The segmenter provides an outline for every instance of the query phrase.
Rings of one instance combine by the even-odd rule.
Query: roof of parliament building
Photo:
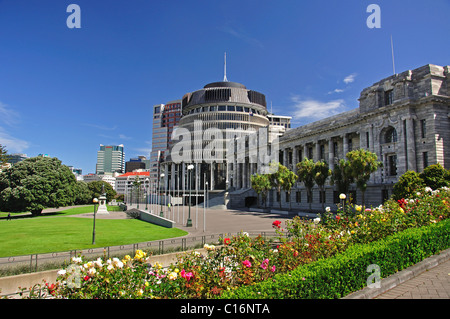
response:
[[[248,104],[253,105],[266,114],[266,102],[265,95],[256,91],[249,90],[242,84],[236,82],[224,81],[219,82],[213,82],[204,86],[204,88],[193,92],[185,94],[182,100],[183,115],[190,111],[191,107],[203,104],[211,104],[224,103],[228,105]]]

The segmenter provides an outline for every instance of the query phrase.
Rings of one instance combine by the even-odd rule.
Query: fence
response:
[[[128,254],[133,256],[138,249],[151,253],[153,255],[159,255],[170,252],[183,251],[195,248],[202,247],[206,244],[211,244],[218,243],[220,238],[231,237],[242,233],[225,233],[175,238],[155,241],[151,241],[117,246],[111,246],[100,248],[95,248],[84,250],[74,250],[63,252],[54,252],[50,253],[26,255],[0,258],[0,276],[22,273],[29,273],[41,271],[47,269],[56,269],[65,264],[70,264],[71,258],[81,255],[90,260],[100,257],[110,258],[115,257],[122,257]],[[264,239],[279,236],[276,232],[259,232],[257,233],[249,233],[250,237],[262,236]]]

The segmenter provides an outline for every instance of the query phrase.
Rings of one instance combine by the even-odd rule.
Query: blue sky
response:
[[[227,80],[245,84],[247,88],[264,93],[275,114],[293,116],[294,127],[320,118],[358,107],[358,98],[362,89],[393,74],[390,40],[392,34],[397,73],[427,64],[449,65],[450,61],[449,21],[450,0],[419,1],[415,0],[278,1],[248,0],[207,1],[93,0],[0,0],[0,144],[5,145],[10,153],[21,152],[33,157],[42,152],[61,159],[64,164],[82,168],[84,174],[95,172],[96,155],[100,144],[124,144],[127,159],[141,155],[148,156],[151,148],[151,118],[153,105],[181,98],[186,93],[201,89],[205,84],[223,79],[223,55],[227,52]],[[66,7],[73,2],[81,7],[81,29],[68,29]],[[381,29],[368,29],[366,22],[370,14],[365,11],[372,2],[381,7]]]

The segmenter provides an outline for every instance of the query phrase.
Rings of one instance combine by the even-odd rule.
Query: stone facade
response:
[[[316,161],[325,160],[333,168],[336,161],[345,157],[346,153],[352,150],[363,148],[375,153],[384,166],[372,175],[366,194],[366,205],[378,205],[391,195],[393,184],[397,182],[399,177],[408,170],[422,172],[426,166],[438,163],[450,170],[450,66],[428,65],[391,76],[375,83],[361,92],[359,100],[359,108],[289,130],[279,138],[280,160],[282,164],[295,171],[296,164],[304,158],[311,158]],[[279,200],[274,192],[269,197],[269,205],[278,208],[280,199],[284,207],[289,207],[289,201],[294,211],[308,208],[306,189],[298,182],[289,199],[284,193]],[[257,195],[250,188],[249,176],[257,170],[257,164],[245,164],[241,166],[243,171],[237,174],[245,179],[235,187],[235,192],[231,193],[231,202],[233,206],[242,206],[243,198]],[[327,184],[324,200],[325,205],[334,208],[339,199],[334,187]],[[313,191],[312,208],[319,209],[323,206],[316,187]],[[357,202],[361,202],[361,194],[353,185],[352,192]]]

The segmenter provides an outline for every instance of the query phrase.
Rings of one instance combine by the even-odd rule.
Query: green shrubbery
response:
[[[408,171],[402,175],[394,186],[393,191],[393,199],[398,200],[405,198],[410,198],[417,197],[417,192],[422,193],[426,186],[434,190],[443,187],[450,187],[450,170],[446,170],[439,164],[427,166],[421,174],[414,171]]]

